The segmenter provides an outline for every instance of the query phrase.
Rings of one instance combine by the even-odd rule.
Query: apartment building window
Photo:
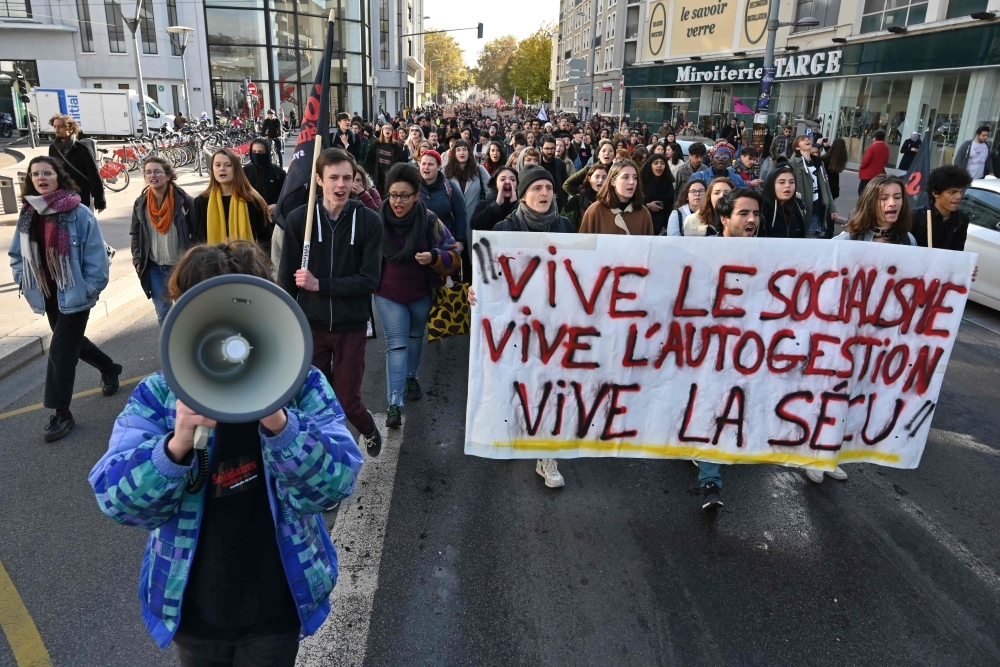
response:
[[[608,18],[607,27],[607,33],[606,38],[611,39],[615,37],[616,12],[612,12]]]
[[[949,0],[946,18],[948,19],[964,17],[977,12],[983,12],[987,11],[988,0]]]
[[[32,18],[32,13],[30,0],[0,0],[0,18]]]
[[[93,38],[89,5],[87,0],[77,0],[76,4],[79,20],[79,26],[81,42],[81,50],[84,52],[93,52]]]
[[[146,84],[147,90],[147,96],[151,98],[155,102],[159,103],[158,96],[158,88],[156,84]]]
[[[111,53],[126,53],[125,42],[124,23],[120,5],[118,2],[105,0],[105,10],[108,27],[109,48]]]
[[[796,20],[807,17],[812,17],[817,18],[820,22],[819,27],[829,27],[837,25],[840,8],[840,0],[798,0],[796,12]],[[793,31],[799,31],[813,29],[808,27],[794,27]]]
[[[584,32],[584,39],[583,37],[584,48],[590,48],[590,28],[588,27]]]
[[[896,26],[907,26],[923,23],[926,17],[927,1],[893,0],[865,0],[863,16],[861,26],[861,33],[867,33],[880,31]]]
[[[156,30],[152,4],[152,0],[142,0],[142,6],[140,28],[142,47],[144,54],[157,54],[156,34]]]
[[[179,25],[177,10],[176,0],[167,0],[168,22],[169,26],[175,26]],[[180,35],[169,34],[171,46],[171,52],[173,56],[181,56],[180,43]]]
[[[606,47],[605,53],[604,70],[610,69],[613,67],[614,53],[614,46]]]
[[[387,71],[391,68],[390,64],[389,45],[389,21],[388,12],[389,14],[388,0],[380,0],[379,17],[379,32],[380,54],[380,68]]]

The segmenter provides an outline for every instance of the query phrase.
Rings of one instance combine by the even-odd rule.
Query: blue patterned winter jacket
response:
[[[207,485],[197,495],[186,492],[189,474],[198,463],[195,456],[191,465],[177,465],[169,459],[163,447],[175,424],[176,398],[159,372],[144,379],[136,388],[115,423],[108,451],[88,475],[101,511],[116,522],[151,530],[140,572],[139,593],[143,621],[160,648],[167,648],[179,626],[182,600],[197,545]],[[323,374],[312,367],[300,392],[286,405],[287,427],[274,437],[260,428],[265,475],[281,558],[302,625],[302,636],[314,634],[330,612],[329,596],[337,581],[337,556],[320,513],[352,493],[363,456],[345,425],[345,414]],[[210,462],[214,445],[214,435],[207,444]]]

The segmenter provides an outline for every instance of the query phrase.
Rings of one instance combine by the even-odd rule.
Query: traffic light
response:
[[[482,40],[483,36],[483,32],[484,28],[483,23],[478,23],[477,30],[477,38]]]
[[[26,104],[30,102],[30,99],[28,95],[28,86],[24,74],[19,70],[16,75],[18,94],[21,102]]]

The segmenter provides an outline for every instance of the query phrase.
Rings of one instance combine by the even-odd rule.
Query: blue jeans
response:
[[[824,233],[824,226],[818,213],[813,213],[808,222],[806,233],[807,238],[815,238],[822,237]]]
[[[152,295],[152,299],[158,322],[161,327],[171,305],[166,299],[167,291],[167,284],[174,266],[161,266],[149,261],[148,268]]]
[[[402,406],[406,379],[417,377],[426,327],[433,302],[429,294],[419,300],[408,304],[401,304],[379,296],[374,297],[376,310],[384,332],[386,349],[387,397],[388,405]]]
[[[714,483],[720,490],[722,487],[722,483],[720,471],[720,464],[711,462],[699,461],[697,463],[699,468],[698,479],[699,486],[703,488],[709,483]]]

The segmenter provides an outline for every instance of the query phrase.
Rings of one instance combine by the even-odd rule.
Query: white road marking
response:
[[[1000,456],[1000,450],[995,449],[978,441],[971,435],[950,431],[938,429],[931,429],[931,434],[936,440],[940,440],[947,444],[966,448],[984,454],[995,456]]]
[[[331,535],[338,552],[339,562],[339,578],[331,597],[331,614],[317,633],[301,642],[296,667],[360,667],[364,660],[371,614],[378,583],[378,575],[400,448],[403,437],[403,428],[389,429],[384,428],[385,414],[377,414],[374,419],[383,436],[382,452],[375,459],[367,456],[358,477],[354,494],[342,504]]]
[[[976,574],[981,580],[991,588],[994,593],[1000,593],[1000,576],[990,568],[984,564],[971,552],[947,531],[936,523],[922,510],[914,503],[902,497],[897,497],[900,507],[928,532],[957,559]]]

